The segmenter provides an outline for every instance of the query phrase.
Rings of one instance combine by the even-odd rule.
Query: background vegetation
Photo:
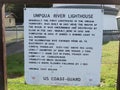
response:
[[[6,4],[5,10],[7,11],[5,12],[11,12],[15,14],[16,16],[16,20],[17,24],[19,24],[23,23],[23,17],[24,13],[23,15],[24,10],[22,10],[26,7],[44,7],[42,8],[48,7],[52,7],[52,5],[50,4],[36,4],[38,5],[34,4],[26,4],[28,5],[20,4]]]

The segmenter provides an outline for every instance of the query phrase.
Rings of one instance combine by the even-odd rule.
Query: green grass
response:
[[[93,87],[89,87],[67,86],[50,86],[38,85],[40,86],[34,85],[26,85],[24,82],[24,67],[23,69],[24,64],[23,57],[23,53],[20,53],[12,55],[7,57],[8,73],[8,90],[116,90],[116,86],[117,72],[118,55],[118,43],[117,41],[113,41],[103,45],[102,56],[101,74],[101,85],[99,86]]]
[[[118,63],[118,47],[119,43],[116,41],[111,41],[113,42],[110,42],[106,44],[103,45],[102,54],[102,63],[105,64],[113,64],[114,62],[114,64]]]
[[[10,78],[14,77],[12,78],[19,76],[23,76],[24,74],[24,61],[23,57],[24,59],[23,53],[19,53],[17,54],[11,55],[7,57],[7,71],[8,77],[12,77]]]

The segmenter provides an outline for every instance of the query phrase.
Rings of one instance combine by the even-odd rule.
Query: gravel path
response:
[[[24,41],[22,39],[22,41],[11,43],[6,45],[6,51],[7,55],[16,54],[14,53],[24,52]]]

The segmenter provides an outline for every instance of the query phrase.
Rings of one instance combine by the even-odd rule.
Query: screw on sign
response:
[[[33,75],[32,79],[35,80],[36,79]]]

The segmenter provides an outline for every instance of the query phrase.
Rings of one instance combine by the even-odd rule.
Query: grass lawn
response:
[[[41,85],[37,86],[33,85],[26,85],[24,82],[24,59],[23,61],[24,56],[23,53],[18,53],[7,57],[7,64],[8,72],[7,70],[8,78],[8,90],[116,90],[116,86],[117,72],[118,55],[118,43],[117,41],[113,41],[108,43],[107,43],[103,45],[102,56],[101,74],[101,85],[99,86],[93,87],[89,87],[67,86],[47,86]]]

